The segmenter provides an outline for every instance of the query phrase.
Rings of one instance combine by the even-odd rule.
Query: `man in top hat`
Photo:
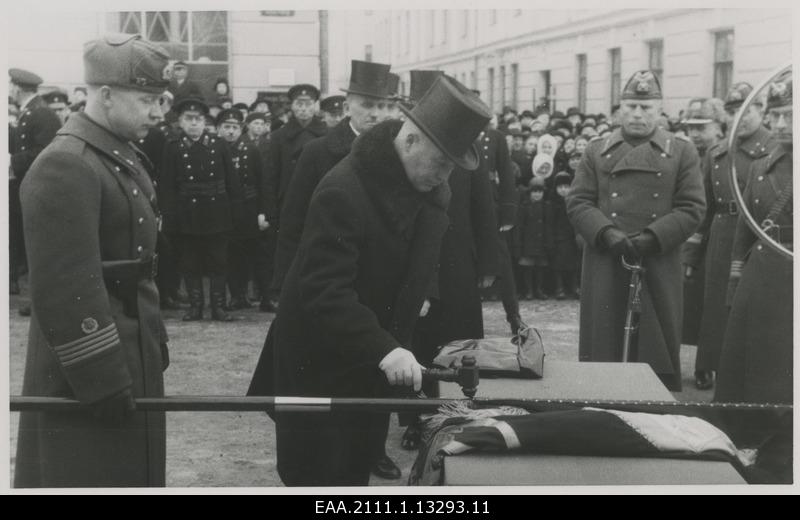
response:
[[[262,157],[253,140],[241,137],[244,120],[241,111],[234,108],[221,112],[217,118],[218,134],[228,144],[233,161],[234,173],[237,177],[242,190],[242,218],[234,221],[232,230],[229,234],[227,283],[232,297],[227,307],[232,310],[251,308],[251,305],[247,297],[247,289],[252,273],[258,289],[262,294],[267,291],[269,282],[267,270],[267,252],[260,234],[268,227],[265,217],[265,198],[263,194],[264,184],[263,180],[264,168]]]
[[[697,343],[698,348],[695,364],[695,384],[700,390],[713,388],[713,374],[717,369],[729,312],[725,299],[727,291],[730,260],[739,209],[734,196],[730,177],[731,159],[735,161],[739,190],[744,191],[748,172],[753,161],[768,155],[776,144],[771,134],[764,126],[764,99],[757,98],[744,109],[737,132],[735,153],[730,154],[727,138],[708,150],[702,166],[708,208],[702,225],[689,241],[692,262],[685,267],[685,276],[689,278],[697,276],[693,266],[705,261],[704,310]],[[732,119],[752,91],[752,86],[746,83],[736,83],[725,98],[724,109],[729,117],[728,124],[731,132]]]
[[[67,93],[60,90],[55,90],[42,95],[42,98],[47,102],[50,109],[58,116],[61,121],[62,125],[66,120],[70,113],[69,106],[68,97]]]
[[[329,129],[334,127],[345,117],[344,110],[345,96],[335,95],[323,99],[320,103],[320,110],[322,117]]]
[[[684,276],[684,300],[682,344],[697,345],[700,326],[703,319],[704,283],[705,264],[701,255],[697,255],[697,243],[703,239],[697,230],[681,248],[681,261],[684,267],[684,275],[689,269],[692,276]],[[702,165],[709,149],[715,146],[724,139],[727,117],[723,107],[723,101],[716,98],[696,98],[691,100],[682,122],[688,137],[695,146],[700,156]]]
[[[300,155],[297,166],[287,187],[285,201],[281,207],[273,286],[278,291],[296,254],[311,197],[318,183],[327,172],[349,153],[355,138],[388,118],[391,106],[395,104],[388,89],[389,65],[352,59],[350,84],[347,89],[342,89],[348,94],[342,106],[347,116],[324,136],[308,143]]]
[[[265,351],[274,343],[275,362],[259,363],[250,392],[260,394],[262,380],[276,378],[275,395],[351,397],[362,398],[388,396],[392,386],[420,390],[422,376],[421,367],[409,349],[414,326],[436,270],[442,235],[447,227],[448,177],[456,164],[471,171],[480,164],[472,143],[491,118],[488,109],[476,97],[463,93],[447,79],[441,78],[412,111],[406,111],[407,121],[387,120],[366,131],[353,144],[352,151],[321,180],[312,198],[298,252],[285,281],[277,317],[272,325]],[[289,413],[275,412],[278,471],[285,485],[325,486],[368,485],[374,444],[371,412]]]
[[[19,191],[20,185],[31,165],[38,155],[52,140],[62,124],[60,119],[49,107],[46,101],[37,94],[38,87],[42,82],[42,78],[31,72],[13,67],[9,72],[9,96],[20,108],[13,146],[9,148],[10,156],[9,197],[9,249],[10,286],[11,292],[19,292],[18,279],[26,263],[26,257],[22,225],[22,216],[19,199]],[[30,315],[30,306],[24,306],[19,310],[22,315]]]
[[[184,321],[203,320],[204,294],[202,277],[207,274],[210,279],[210,295],[211,319],[218,321],[230,321],[234,319],[224,311],[226,289],[228,234],[242,213],[242,194],[239,179],[235,172],[231,152],[225,141],[208,133],[206,127],[207,106],[199,98],[184,98],[174,106],[181,131],[169,139],[165,148],[161,173],[162,178],[158,185],[164,217],[164,232],[176,243],[181,255],[180,265],[189,296],[190,310],[183,316]]]
[[[705,210],[705,200],[697,152],[692,144],[656,127],[656,120],[661,112],[662,91],[653,71],[637,71],[625,85],[621,97],[621,126],[604,139],[591,140],[578,167],[572,189],[567,198],[567,209],[572,224],[585,241],[581,293],[579,356],[582,361],[621,361],[630,274],[622,265],[621,256],[629,262],[641,261],[644,268],[641,317],[638,347],[631,360],[648,363],[670,390],[680,391],[681,383],[679,354],[683,303],[679,249],[700,224]]]
[[[90,89],[85,113],[75,113],[31,167],[20,189],[31,274],[32,314],[23,389],[25,395],[78,399],[86,407],[74,412],[22,412],[15,469],[15,487],[140,487],[165,485],[165,421],[164,412],[135,412],[134,398],[163,396],[163,371],[168,363],[165,329],[159,312],[159,295],[153,280],[157,260],[155,252],[160,216],[155,190],[132,142],[141,138],[162,119],[159,98],[166,85],[162,72],[169,58],[163,50],[133,34],[112,34],[84,45],[84,78]]]
[[[737,222],[731,257],[730,282],[727,295],[730,311],[717,374],[717,385],[714,400],[724,402],[793,403],[793,275],[792,260],[781,255],[751,230],[741,215]],[[793,114],[792,76],[789,70],[769,85],[766,108],[771,134],[776,144],[768,155],[756,159],[750,166],[744,196],[749,213],[771,238],[789,250],[793,249],[792,170],[793,148],[792,118]],[[789,454],[783,468],[791,483],[791,458]]]
[[[189,71],[186,62],[180,60],[175,62],[172,68],[172,77],[167,88],[173,96],[176,102],[185,98],[192,97],[202,98],[202,93],[198,84],[188,78]]]

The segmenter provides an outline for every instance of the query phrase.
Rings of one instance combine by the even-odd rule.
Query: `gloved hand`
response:
[[[694,270],[693,266],[686,264],[684,264],[684,279],[688,281],[693,279],[695,270]]]
[[[645,230],[631,238],[637,257],[645,257],[654,255],[659,252],[660,248],[657,237],[652,232]]]
[[[426,317],[430,310],[431,304],[429,299],[425,299],[423,303],[419,313],[419,317]]]
[[[132,414],[135,410],[135,404],[130,387],[120,392],[104,399],[92,405],[92,413],[94,417],[103,421],[113,424],[120,424]]]
[[[384,372],[390,385],[397,386],[413,386],[415,392],[420,392],[422,383],[422,371],[423,367],[418,363],[414,356],[409,350],[399,347],[397,347],[384,357],[379,364],[379,368]]]
[[[615,257],[624,255],[630,257],[636,256],[636,251],[630,238],[621,229],[614,227],[608,227],[602,234],[602,241]]]
[[[479,289],[488,289],[494,284],[496,277],[495,275],[486,275],[479,278],[478,285]]]

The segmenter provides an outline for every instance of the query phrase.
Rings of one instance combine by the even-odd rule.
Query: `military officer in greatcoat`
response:
[[[731,402],[793,403],[793,271],[791,259],[782,256],[757,236],[740,215],[736,225],[731,258],[727,301],[730,306],[730,313],[724,338],[717,376],[716,401]],[[767,117],[775,145],[769,154],[752,162],[743,196],[749,212],[762,229],[775,241],[792,251],[793,239],[792,167],[793,147],[792,118],[792,79],[790,71],[770,85],[767,97]]]
[[[269,227],[264,206],[264,165],[260,154],[253,141],[244,137],[236,138],[243,124],[242,112],[236,109],[227,109],[218,115],[218,134],[229,144],[235,172],[241,185],[243,198],[242,219],[234,223],[233,229],[229,235],[228,264],[228,285],[231,296],[228,309],[243,309],[252,307],[246,295],[248,283],[252,277],[260,293],[265,295],[270,281],[268,277],[267,265],[270,260],[261,233]]]
[[[644,268],[641,317],[637,361],[648,363],[670,390],[680,391],[681,383],[679,354],[683,305],[680,247],[700,225],[705,212],[705,199],[697,152],[692,144],[656,127],[656,121],[661,111],[662,88],[652,71],[638,71],[629,79],[622,93],[621,126],[605,138],[591,141],[578,167],[571,193],[567,197],[568,215],[575,229],[585,240],[581,292],[579,354],[582,361],[621,361],[630,274],[620,262],[623,255],[630,261],[640,258]]]
[[[20,108],[13,146],[9,148],[10,156],[9,187],[9,246],[10,290],[18,293],[18,279],[26,263],[19,193],[20,185],[31,165],[41,151],[50,143],[61,126],[61,120],[49,107],[45,100],[37,94],[38,87],[42,82],[42,78],[31,72],[13,67],[9,72],[9,96]],[[30,315],[30,306],[23,306],[20,310],[20,315]]]
[[[188,98],[176,103],[174,108],[182,131],[166,143],[159,187],[164,216],[164,230],[177,238],[181,255],[181,267],[190,301],[190,309],[183,319],[187,321],[201,320],[203,316],[204,298],[202,277],[207,274],[210,279],[210,302],[212,319],[219,321],[234,320],[224,309],[226,289],[228,234],[242,214],[242,193],[238,177],[235,172],[231,152],[225,141],[206,132],[205,125],[207,106],[198,98]]]
[[[272,132],[266,178],[268,195],[276,197],[274,201],[270,201],[267,219],[280,235],[280,224],[279,220],[290,182],[304,146],[311,141],[326,134],[328,129],[323,120],[316,115],[320,91],[311,84],[299,84],[291,87],[288,93],[291,104],[292,117],[283,126]],[[272,275],[270,300],[275,304],[282,285],[282,275]]]
[[[165,485],[165,417],[163,412],[135,412],[135,397],[163,397],[163,371],[168,363],[166,333],[159,310],[159,295],[153,278],[156,268],[155,248],[160,216],[155,190],[136,150],[129,144],[143,136],[162,119],[158,100],[166,85],[162,73],[168,62],[167,53],[136,35],[118,34],[92,41],[84,46],[85,80],[90,89],[85,113],[75,113],[30,168],[20,190],[31,275],[32,314],[23,388],[23,395],[78,399],[87,409],[73,412],[21,412],[15,471],[15,487],[140,487]]]
[[[695,384],[700,390],[713,388],[714,373],[717,369],[725,330],[727,325],[729,309],[724,302],[728,286],[729,267],[736,224],[739,212],[730,179],[731,157],[735,161],[739,190],[744,191],[749,168],[754,160],[767,156],[776,144],[770,133],[763,125],[764,113],[763,99],[756,99],[742,116],[737,135],[737,148],[731,155],[726,139],[710,149],[702,163],[706,198],[708,207],[704,221],[688,243],[690,256],[694,261],[685,267],[687,277],[694,277],[693,268],[705,261],[705,272],[703,318],[700,325],[695,366]],[[729,117],[734,116],[752,91],[752,86],[746,83],[736,83],[725,98],[724,109]]]
[[[487,171],[493,187],[494,203],[498,227],[499,253],[498,273],[496,285],[499,290],[504,309],[512,334],[516,334],[521,328],[527,327],[520,317],[519,306],[513,272],[509,243],[511,239],[511,231],[515,224],[518,205],[518,193],[515,187],[515,177],[512,171],[512,163],[506,140],[500,132],[488,127],[479,136],[476,145],[481,155],[482,161],[481,167]],[[472,91],[479,95],[480,91]]]

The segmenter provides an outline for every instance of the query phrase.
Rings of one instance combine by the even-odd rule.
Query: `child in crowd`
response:
[[[548,236],[551,241],[548,247],[550,254],[550,260],[549,264],[553,272],[554,294],[555,298],[560,300],[577,297],[575,286],[578,262],[578,249],[574,230],[567,216],[565,197],[569,194],[573,178],[567,171],[562,171],[554,176],[556,196],[551,205],[551,218],[548,224],[549,230]]]
[[[535,176],[531,180],[527,195],[520,206],[513,244],[520,268],[522,281],[521,294],[525,294],[526,299],[537,299],[544,300],[548,298],[544,290],[545,277],[548,265],[548,257],[547,246],[549,242],[547,222],[550,204],[544,200],[545,183],[543,178]]]

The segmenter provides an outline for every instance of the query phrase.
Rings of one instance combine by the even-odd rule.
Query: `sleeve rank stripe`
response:
[[[60,355],[68,355],[80,350],[98,341],[101,341],[117,334],[116,326],[111,328],[107,328],[103,334],[97,335],[93,334],[87,337],[81,338],[80,342],[66,348],[64,345],[53,348]]]
[[[81,350],[66,354],[58,353],[58,357],[63,361],[67,361],[81,356],[86,353],[90,353],[94,350],[99,348],[107,344],[112,344],[120,342],[118,334],[116,333],[103,340],[94,341]]]
[[[113,322],[107,326],[86,336],[70,342],[60,345],[54,347],[54,350],[61,351],[61,350],[70,348],[70,347],[85,343],[87,340],[91,340],[105,334],[110,330],[116,330],[116,326]]]
[[[119,344],[119,342],[117,341],[107,344],[101,348],[98,348],[93,351],[82,356],[69,361],[63,361],[62,364],[65,368],[73,365],[88,358],[94,357],[94,356]]]

